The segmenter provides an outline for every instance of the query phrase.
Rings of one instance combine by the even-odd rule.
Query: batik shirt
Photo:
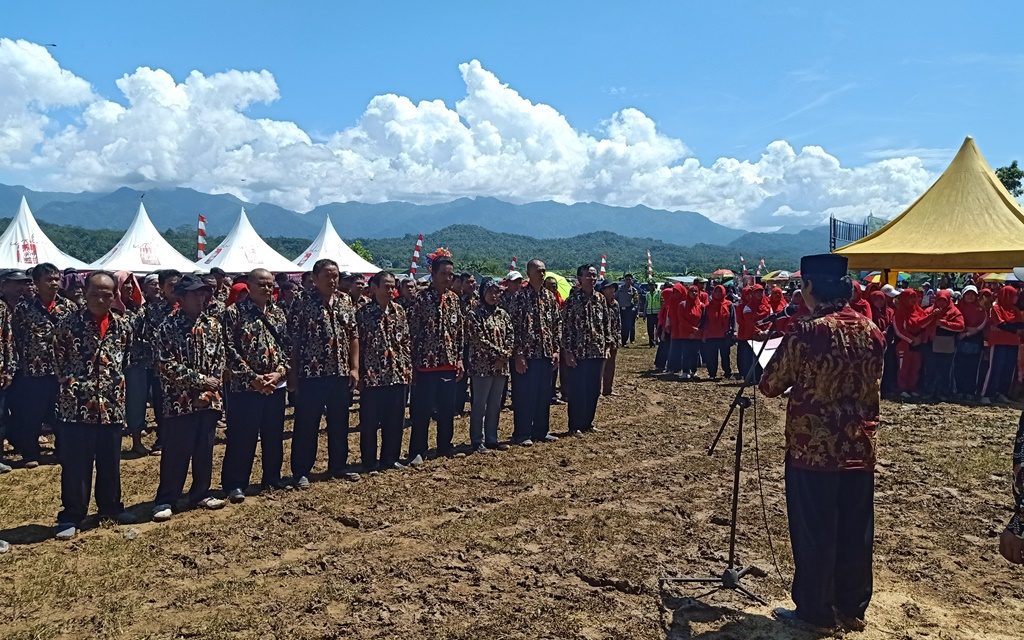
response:
[[[1024,538],[1024,413],[1022,413],[1019,422],[1013,453],[1013,466],[1021,468],[1015,473],[1013,485],[1014,513],[1007,528],[1018,537]]]
[[[7,389],[12,382],[18,366],[18,358],[13,335],[13,316],[6,304],[0,303],[0,389]]]
[[[161,298],[151,303],[147,303],[143,308],[143,313],[144,317],[142,323],[143,339],[148,342],[153,354],[154,366],[156,358],[156,343],[158,339],[158,331],[160,326],[166,318],[175,313],[177,308],[175,304]]]
[[[408,314],[412,309],[419,295],[415,294],[410,298],[401,296],[395,299],[395,302],[405,310]]]
[[[885,337],[870,320],[846,306],[821,307],[811,316],[795,323],[765,369],[759,387],[769,397],[779,396],[790,387],[785,430],[788,463],[800,468],[822,471],[873,470],[876,457],[876,432],[879,422],[880,384],[885,346]]]
[[[463,313],[465,317],[480,305],[480,300],[478,294],[475,292],[471,292],[460,296],[460,301]]]
[[[507,304],[514,329],[514,356],[520,356],[526,359],[551,359],[556,356],[562,341],[562,328],[561,317],[557,301],[551,292],[543,288],[538,293],[531,285],[515,293]]]
[[[385,308],[373,301],[363,306],[356,314],[360,346],[360,379],[365,387],[377,387],[410,384],[412,375],[412,364],[410,331],[405,310],[396,301],[390,301]]]
[[[211,299],[205,311],[206,315],[211,315],[218,319],[222,319],[224,314],[228,307],[225,302],[212,296]]]
[[[480,304],[470,312],[467,321],[467,334],[469,343],[470,360],[468,368],[469,375],[482,376],[509,376],[509,363],[514,345],[514,332],[510,316],[506,311],[498,307],[487,308],[484,304]]]
[[[288,332],[291,337],[292,358],[297,360],[297,373],[300,378],[313,378],[337,376],[348,377],[350,369],[350,342],[357,338],[355,311],[349,296],[340,294],[333,297],[331,307],[326,305],[315,291],[296,304],[294,311],[288,318]]]
[[[577,360],[583,359],[604,358],[614,335],[611,331],[611,313],[604,295],[595,292],[587,293],[578,287],[571,292],[563,311],[564,321],[564,333],[563,346],[566,352],[572,353]]]
[[[410,330],[412,338],[412,355],[414,367],[418,370],[449,368],[453,369],[462,361],[464,345],[464,320],[458,295],[449,290],[442,294],[432,287],[420,293],[409,315]]]
[[[140,307],[128,308],[122,315],[131,326],[132,332],[132,344],[129,358],[132,366],[152,367],[156,361],[152,345],[146,333],[146,304]]]
[[[288,324],[285,312],[280,305],[272,301],[268,302],[264,313],[250,298],[228,307],[222,319],[226,338],[227,368],[230,374],[229,390],[233,392],[252,391],[251,384],[257,376],[274,373],[280,370],[287,371],[290,361]]]
[[[608,348],[611,351],[617,350],[619,345],[618,339],[621,334],[622,321],[621,316],[621,308],[618,300],[613,298],[608,304],[609,331],[610,337]]]
[[[54,331],[58,323],[69,317],[78,310],[78,305],[65,297],[56,295],[53,310],[48,310],[37,297],[26,299],[19,303],[14,312],[12,326],[13,336],[18,353],[18,372],[31,378],[58,374],[54,353]]]
[[[125,370],[130,362],[132,335],[130,322],[118,312],[110,312],[104,336],[100,336],[100,323],[84,308],[62,318],[54,330],[54,352],[59,384],[56,416],[60,422],[121,425],[125,423]]]
[[[183,313],[177,312],[165,319],[158,329],[158,340],[156,345],[159,375],[163,394],[162,413],[165,418],[187,415],[206,410],[220,411],[222,407],[222,393],[218,390],[203,389],[208,376],[221,380],[226,364],[226,351],[223,327],[218,319],[206,313],[200,314],[194,322]]]

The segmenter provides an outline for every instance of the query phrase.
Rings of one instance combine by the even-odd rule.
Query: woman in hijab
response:
[[[726,288],[721,285],[716,285],[713,290],[711,298],[703,310],[700,327],[702,335],[702,341],[701,345],[703,360],[707,368],[710,380],[714,381],[718,380],[719,359],[725,378],[732,378],[731,353],[731,346],[735,333],[736,320],[734,307],[726,298]]]
[[[146,406],[149,389],[148,370],[153,363],[153,355],[150,346],[142,340],[145,317],[143,311],[144,298],[141,285],[133,273],[126,271],[118,271],[115,275],[117,280],[112,307],[128,319],[136,337],[133,341],[128,366],[125,370],[126,429],[132,440],[132,452],[141,456],[150,454],[141,440],[146,426]]]
[[[772,313],[769,301],[764,295],[764,288],[760,285],[753,285],[747,289],[747,297],[742,309],[742,330],[739,336],[738,352],[737,354],[739,370],[738,374],[745,377],[751,377],[750,381],[755,383],[760,380],[761,366],[755,362],[756,354],[753,348],[748,341],[753,340],[757,334],[769,327],[761,325],[763,321]]]
[[[925,322],[928,314],[919,306],[919,293],[913,289],[904,289],[899,296],[895,309],[892,327],[897,339],[896,348],[900,363],[897,378],[897,388],[905,399],[917,393],[922,360],[921,353],[924,342]]]
[[[929,349],[926,353],[927,363],[925,370],[924,391],[927,397],[936,397],[941,401],[946,401],[951,391],[952,378],[951,373],[956,344],[956,338],[965,328],[964,319],[960,311],[952,302],[951,292],[947,289],[939,289],[935,294],[926,327],[925,336]]]
[[[469,346],[469,374],[472,387],[472,405],[470,417],[470,437],[473,451],[482,453],[491,450],[508,450],[508,445],[499,442],[498,433],[503,391],[508,381],[509,367],[513,344],[513,328],[509,313],[497,306],[502,292],[497,280],[485,278],[480,287],[479,304],[469,312],[466,323]]]
[[[769,297],[769,304],[771,309],[771,313],[775,314],[780,313],[785,309],[788,304],[784,296],[784,291],[779,287],[775,286],[771,290]]]
[[[701,334],[700,325],[703,309],[699,289],[695,286],[690,286],[687,292],[687,296],[680,302],[677,314],[678,324],[678,334],[682,343],[681,371],[678,378],[685,381],[700,380],[696,373],[700,363],[699,352],[701,341]]]
[[[1000,290],[990,312],[988,321],[989,365],[984,377],[981,394],[983,404],[990,404],[993,400],[1003,403],[1008,403],[1007,394],[1014,375],[1020,343],[1018,333],[1019,327],[1012,326],[1020,322],[1021,314],[1017,306],[1018,293],[1014,287],[1007,285]]]
[[[896,341],[892,326],[894,319],[894,310],[890,303],[890,297],[880,290],[875,290],[868,294],[872,320],[886,337],[886,348],[881,386],[881,393],[887,396],[893,394],[896,390],[896,377],[899,365],[899,361],[896,352]]]
[[[863,294],[863,288],[859,282],[853,281],[852,284],[852,296],[849,304],[853,310],[871,319],[871,311],[869,302]]]
[[[963,289],[960,301],[957,306],[964,318],[965,330],[958,335],[954,366],[955,391],[959,396],[974,397],[977,393],[979,367],[984,344],[984,331],[987,325],[988,315],[981,305],[979,293],[975,285],[968,285]]]
[[[655,357],[654,369],[656,373],[668,373],[668,366],[671,347],[671,336],[668,324],[668,316],[674,300],[674,291],[671,285],[667,283],[662,287],[661,296],[662,305],[658,313],[657,323],[658,345]]]
[[[680,284],[675,284],[672,289],[668,313],[668,321],[671,340],[671,344],[668,362],[668,374],[680,374],[683,370],[683,358],[685,329],[680,318],[680,312],[682,304],[688,297],[686,289]]]

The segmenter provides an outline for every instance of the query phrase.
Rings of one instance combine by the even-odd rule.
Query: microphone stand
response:
[[[716,435],[707,451],[707,456],[713,456],[715,451],[734,412],[738,408],[738,421],[735,442],[728,559],[726,567],[720,575],[662,577],[661,584],[673,584],[677,583],[715,585],[711,590],[694,599],[698,600],[725,589],[738,592],[751,600],[767,606],[767,602],[744,587],[741,581],[746,576],[762,577],[768,574],[754,565],[743,567],[736,565],[736,549],[738,505],[743,443],[743,434],[746,410],[751,407],[751,399],[745,396],[746,389],[753,385],[753,379],[768,340],[766,339],[761,345],[752,365],[734,397]],[[767,333],[770,334],[778,318],[771,320]]]

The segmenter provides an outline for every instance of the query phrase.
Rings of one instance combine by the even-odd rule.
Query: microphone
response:
[[[780,312],[771,314],[762,320],[759,324],[772,323],[776,322],[776,321],[790,317],[796,314],[799,309],[798,305],[791,303]]]

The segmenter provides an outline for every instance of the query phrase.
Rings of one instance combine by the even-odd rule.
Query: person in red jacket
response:
[[[656,324],[656,331],[658,338],[658,344],[655,357],[654,372],[667,372],[667,368],[671,345],[671,338],[667,328],[667,319],[669,311],[673,299],[673,290],[670,283],[666,283],[662,286],[661,295],[661,306],[658,312]]]
[[[726,299],[726,288],[718,284],[713,289],[711,298],[704,308],[701,322],[703,359],[711,381],[718,381],[719,358],[721,360],[721,367],[725,378],[732,378],[731,347],[735,336],[736,326],[736,314],[732,303]]]
[[[1017,307],[1018,292],[1014,287],[1007,285],[1000,290],[989,314],[989,328],[987,337],[990,348],[988,369],[985,375],[981,393],[983,404],[990,404],[993,400],[1004,403],[1010,402],[1007,396],[1014,374],[1020,342],[1017,328],[1007,325],[1021,322],[1021,313]]]
[[[942,402],[946,400],[952,389],[952,367],[957,337],[965,328],[964,318],[959,309],[952,302],[951,292],[947,289],[939,289],[935,295],[925,332],[925,339],[930,348],[925,352],[926,362],[923,390],[927,397],[938,397]]]
[[[781,313],[785,309],[788,304],[785,298],[783,290],[777,286],[772,287],[772,288],[768,299],[772,314]]]
[[[978,290],[974,285],[967,285],[962,291],[962,296],[958,305],[965,322],[965,330],[959,335],[954,363],[954,374],[956,385],[956,393],[962,396],[973,397],[977,394],[979,372],[981,357],[984,345],[985,331],[988,321],[988,312],[981,306]]]
[[[753,285],[747,289],[747,298],[741,313],[743,319],[739,326],[739,342],[737,355],[739,374],[757,382],[760,377],[760,366],[755,366],[756,354],[749,341],[766,328],[762,323],[771,313],[770,303],[764,295],[764,288],[760,285]]]
[[[919,293],[913,289],[906,289],[901,292],[896,305],[892,327],[898,340],[896,346],[898,356],[900,360],[897,382],[897,387],[905,399],[917,393],[922,359],[921,355],[927,314],[919,305]]]
[[[852,281],[852,297],[850,301],[850,307],[854,310],[868,318],[872,318],[870,304],[864,293],[863,288],[859,282]]]
[[[704,306],[700,298],[701,291],[695,286],[691,286],[688,290],[685,298],[678,304],[676,328],[673,332],[673,341],[678,338],[681,342],[681,370],[678,377],[682,380],[695,380],[699,379],[696,373],[700,363],[699,352],[701,341],[701,333],[700,324]]]

